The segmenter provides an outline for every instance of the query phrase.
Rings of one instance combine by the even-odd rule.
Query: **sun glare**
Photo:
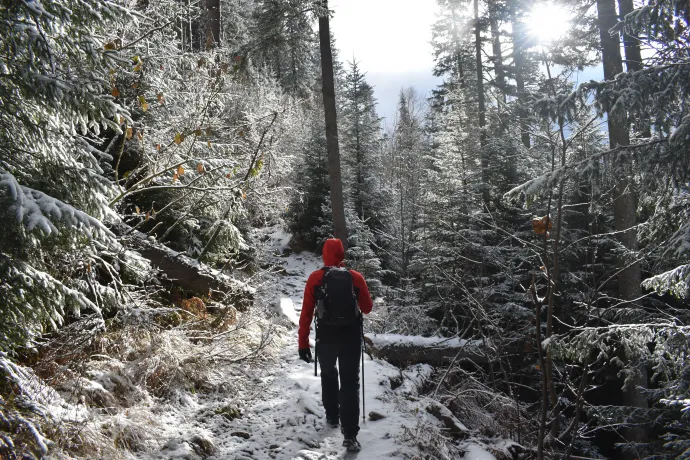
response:
[[[537,3],[529,15],[527,24],[532,34],[537,38],[538,42],[544,44],[561,38],[565,33],[570,25],[571,15],[567,10],[560,6],[553,3]]]

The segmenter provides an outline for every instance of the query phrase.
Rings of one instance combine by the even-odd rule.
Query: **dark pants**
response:
[[[318,343],[318,358],[321,370],[322,400],[328,418],[340,418],[343,435],[348,436],[356,436],[359,431],[359,371],[361,347],[361,343],[359,341],[348,343]],[[338,368],[340,373],[340,388],[338,384]],[[339,363],[336,368],[336,359]]]

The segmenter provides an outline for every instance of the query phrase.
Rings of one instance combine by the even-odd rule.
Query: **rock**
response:
[[[387,417],[383,414],[381,412],[375,411],[370,411],[369,414],[369,420],[374,421],[380,420]]]
[[[200,434],[196,434],[191,438],[189,442],[196,453],[205,458],[215,454],[219,451],[211,439],[205,436]]]
[[[268,447],[271,449],[278,449],[280,446],[277,444],[272,444]]]
[[[231,433],[231,436],[235,436],[240,437],[244,439],[249,439],[251,436],[251,434],[245,431],[235,431]]]
[[[165,455],[165,458],[177,460],[203,460],[204,457],[198,454],[195,448],[191,445],[191,441],[187,441],[181,438],[172,438],[162,447],[161,453]]]
[[[311,448],[317,449],[320,448],[320,444],[317,440],[308,438],[306,437],[299,437],[298,440],[306,445]]]

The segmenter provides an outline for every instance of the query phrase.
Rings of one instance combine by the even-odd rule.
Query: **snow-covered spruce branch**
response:
[[[24,224],[29,232],[37,227],[47,235],[60,233],[53,221],[60,221],[70,227],[78,228],[84,231],[91,237],[93,236],[90,230],[92,229],[103,236],[110,237],[115,237],[100,221],[69,205],[40,191],[23,186],[18,183],[13,175],[8,172],[0,170],[0,188],[6,189],[10,200],[15,203],[10,206],[10,210],[14,212],[18,222]]]
[[[690,294],[690,264],[686,264],[647,279],[642,282],[642,286],[646,289],[653,290],[660,294],[668,293],[682,299],[687,298]]]
[[[633,145],[619,146],[615,148],[603,151],[593,155],[586,159],[573,164],[557,168],[536,178],[526,182],[512,189],[503,195],[504,199],[515,199],[522,193],[529,195],[535,195],[538,191],[555,186],[562,178],[575,174],[580,174],[595,167],[597,161],[609,155],[621,152],[628,152],[637,149],[667,143],[669,139],[656,139],[648,142]]]

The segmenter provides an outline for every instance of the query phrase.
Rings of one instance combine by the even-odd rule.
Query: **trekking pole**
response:
[[[318,339],[316,338],[317,334],[317,326],[316,319],[314,323],[315,325],[315,339],[314,366],[314,372],[315,378],[317,375],[317,371],[318,351]]]
[[[362,412],[363,424],[366,424],[366,420],[365,417],[366,413],[365,408],[365,390],[364,367],[364,353],[365,345],[363,327],[363,318],[361,324],[362,348],[362,404]]]

